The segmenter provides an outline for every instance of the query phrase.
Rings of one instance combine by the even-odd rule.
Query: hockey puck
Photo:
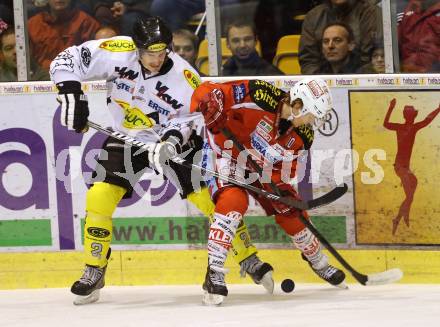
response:
[[[295,287],[295,284],[293,280],[289,279],[284,279],[281,284],[281,288],[285,293],[289,293],[293,291]]]

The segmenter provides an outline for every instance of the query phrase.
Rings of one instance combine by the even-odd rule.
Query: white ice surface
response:
[[[340,290],[324,284],[299,284],[291,294],[282,293],[278,284],[273,295],[266,295],[261,287],[254,285],[229,285],[229,295],[221,307],[206,307],[201,304],[201,286],[105,287],[101,292],[101,298],[98,303],[75,307],[72,302],[74,296],[66,289],[9,290],[0,292],[0,327],[35,326],[80,327],[171,326],[175,327],[194,326],[219,327],[294,326],[319,326],[332,327],[336,326],[359,327],[367,326],[378,327],[402,327],[407,326],[420,327],[440,326],[440,285],[399,285],[371,286],[349,285],[350,290]]]

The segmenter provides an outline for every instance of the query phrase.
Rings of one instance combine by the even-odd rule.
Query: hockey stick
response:
[[[298,216],[301,221],[318,239],[327,249],[354,278],[362,285],[379,285],[392,283],[402,278],[403,272],[398,268],[387,270],[383,272],[367,275],[360,273],[353,268],[312,224],[312,223],[301,214]],[[229,129],[223,127],[222,133],[231,140],[238,150],[246,155],[252,167],[262,176],[263,170],[252,158],[248,151],[244,146]],[[270,180],[270,186],[274,193],[281,195],[282,194],[279,188]],[[347,185],[344,183],[345,190],[347,190]],[[319,201],[320,197],[315,200]]]
[[[230,183],[246,189],[269,199],[278,201],[286,205],[302,210],[308,210],[331,203],[339,198],[347,192],[347,186],[337,187],[331,191],[316,199],[308,201],[303,201],[295,199],[289,196],[283,197],[269,192],[239,180],[221,174],[215,171],[199,166],[179,157],[175,157],[170,159],[174,162],[181,165],[198,170],[199,172],[208,174]],[[88,126],[98,131],[121,141],[129,145],[145,149],[149,149],[150,145],[124,134],[124,133],[109,130],[93,122],[89,121]]]
[[[245,147],[241,144],[233,133],[227,128],[224,128],[221,130],[225,137],[232,140],[234,145],[236,146],[239,151],[246,154],[252,167],[262,178],[267,179],[264,177],[266,177],[263,170],[252,158]],[[273,182],[269,177],[269,185],[271,188],[273,193],[274,193],[281,196],[280,190],[279,189]]]

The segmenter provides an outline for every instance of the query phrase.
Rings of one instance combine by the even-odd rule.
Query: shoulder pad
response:
[[[249,83],[249,94],[253,102],[254,102],[263,109],[273,113],[277,111],[278,106],[279,102],[284,98],[285,92],[271,84],[265,81],[259,80],[250,80]]]

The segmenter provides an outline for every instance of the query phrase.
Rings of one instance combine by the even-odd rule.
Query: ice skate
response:
[[[208,305],[220,305],[228,294],[228,291],[225,282],[225,274],[227,273],[227,269],[222,268],[215,266],[208,266],[208,267],[204,283],[203,284],[204,295],[202,300],[203,304]]]
[[[72,285],[71,290],[72,293],[77,295],[77,296],[73,303],[76,305],[80,305],[92,303],[98,301],[100,296],[100,289],[104,287],[105,283],[105,274],[107,266],[100,268],[92,266],[87,265],[81,278]]]
[[[310,266],[315,273],[322,279],[326,281],[330,284],[337,287],[344,289],[348,289],[348,287],[345,283],[345,273],[341,270],[329,264],[320,269],[315,269],[310,263],[304,255],[302,253],[302,258],[309,263]]]
[[[266,290],[269,294],[273,294],[274,288],[274,283],[272,275],[273,271],[273,267],[269,264],[260,260],[255,254],[254,254],[244,260],[240,264],[240,273],[242,277],[246,277],[246,273],[250,275],[253,280],[255,284],[262,285]]]

